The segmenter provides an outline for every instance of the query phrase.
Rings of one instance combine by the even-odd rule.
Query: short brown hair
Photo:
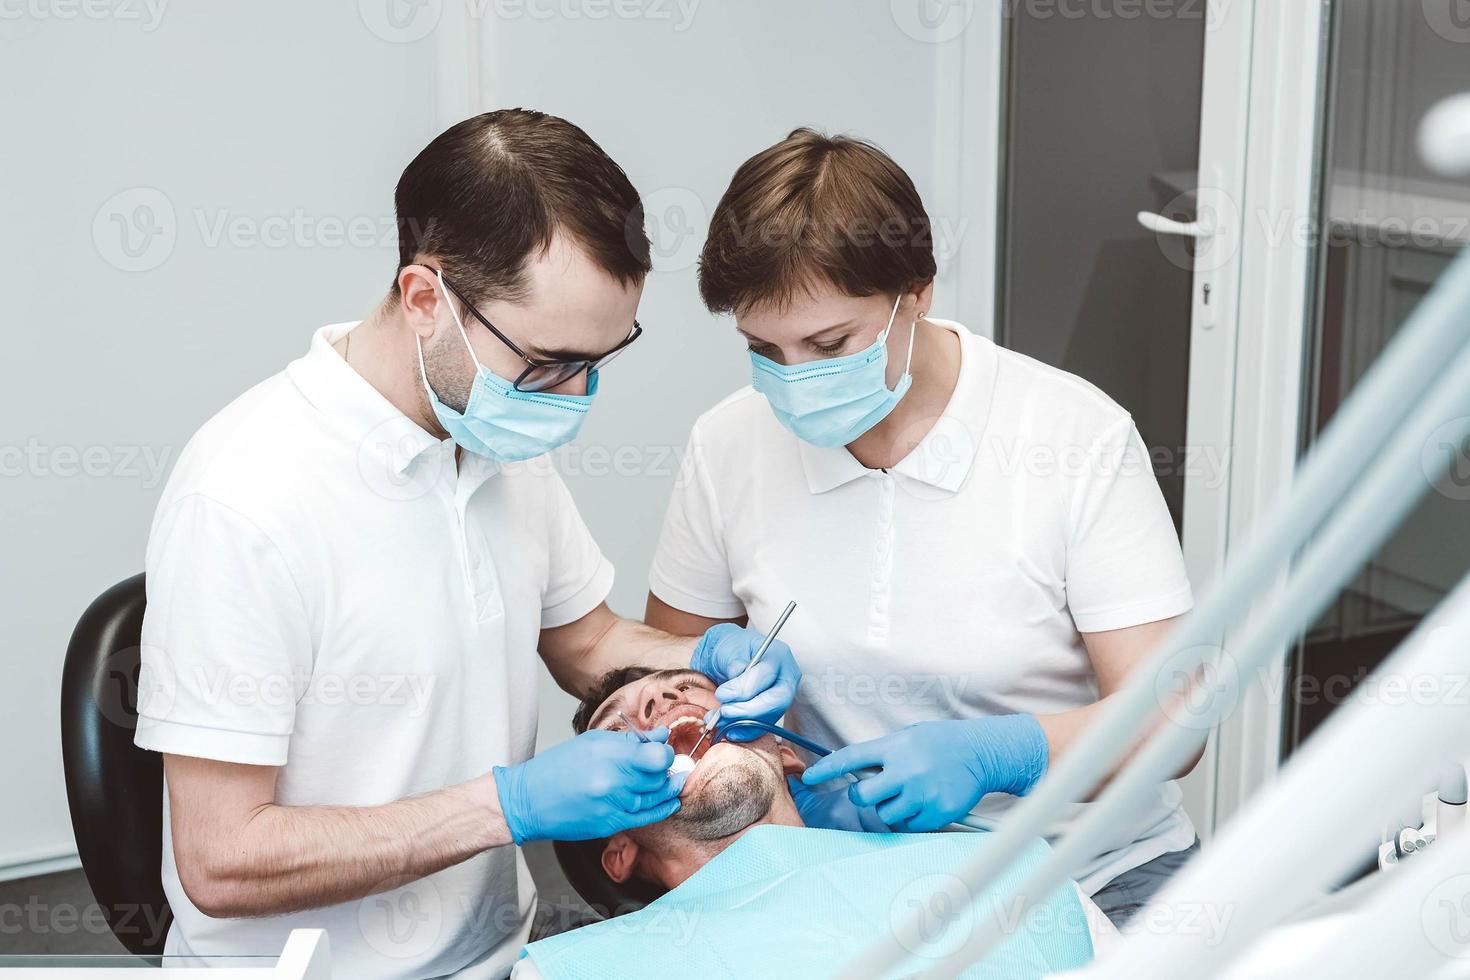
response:
[[[602,675],[581,699],[573,718],[573,729],[576,734],[581,734],[587,731],[598,708],[610,697],[623,686],[657,673],[679,673],[683,671],[667,671],[657,668],[635,665],[611,669]]]
[[[557,116],[519,108],[484,113],[459,122],[435,138],[404,170],[394,192],[399,242],[399,270],[427,254],[437,258],[449,278],[471,298],[520,299],[525,292],[525,260],[535,251],[545,251],[557,231],[567,234],[605,271],[625,285],[640,283],[652,267],[640,198],[623,170],[582,129]]]
[[[936,269],[929,218],[909,176],[879,146],[848,136],[829,136],[801,127],[741,165],[716,208],[699,263],[699,288],[710,312],[731,313],[766,304],[784,305],[799,292],[827,283],[852,296],[892,294],[933,281]]]

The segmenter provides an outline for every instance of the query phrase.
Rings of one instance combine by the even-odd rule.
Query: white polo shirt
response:
[[[159,504],[148,544],[140,718],[135,742],[144,749],[280,768],[276,799],[281,805],[377,805],[455,784],[531,756],[537,729],[538,631],[576,621],[605,599],[614,576],[547,459],[503,468],[467,453],[456,468],[453,442],[435,440],[386,401],[329,346],[355,324],[338,324],[316,332],[308,354],[237,399],[201,428],[182,454]],[[165,952],[180,956],[277,955],[292,927],[326,927],[331,937],[334,975],[351,978],[507,975],[528,935],[535,889],[516,847],[496,848],[435,874],[354,902],[265,919],[212,919],[197,911],[180,886],[165,814],[163,880],[175,916]]]
[[[917,721],[1022,712],[1055,713],[1096,702],[1097,682],[1079,633],[1111,630],[1177,616],[1193,604],[1179,544],[1143,444],[1129,415],[1093,385],[1001,347],[948,321],[930,320],[959,335],[961,360],[958,382],[945,411],[911,454],[890,470],[867,470],[844,448],[829,450],[805,444],[779,425],[763,396],[746,387],[718,404],[695,424],[650,574],[651,592],[676,609],[711,618],[749,616],[751,625],[765,630],[790,599],[801,604],[783,631],[806,675],[786,723],[833,748],[883,735]],[[1118,827],[1109,852],[1073,874],[1090,895],[1120,873],[1193,842],[1195,835],[1175,783],[1162,784],[1155,805],[1134,825]],[[981,813],[999,814],[1016,799],[997,794],[981,802]]]

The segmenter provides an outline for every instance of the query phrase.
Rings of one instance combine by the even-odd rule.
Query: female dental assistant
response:
[[[713,215],[700,266],[700,291],[711,312],[731,313],[750,350],[753,383],[712,407],[694,426],[651,570],[648,623],[692,635],[723,621],[767,628],[790,598],[802,603],[782,637],[801,652],[805,682],[786,719],[793,729],[840,750],[807,772],[813,786],[851,769],[879,765],[884,772],[851,788],[852,800],[897,830],[935,830],[982,802],[979,812],[995,816],[1029,790],[1168,627],[1193,602],[1177,538],[1136,428],[1126,412],[1088,382],[997,346],[958,324],[928,316],[935,266],[927,216],[909,177],[870,143],[799,130],[742,165]],[[1119,922],[1146,900],[1197,841],[1172,781],[1142,817],[1117,829],[1112,848],[1073,876]],[[834,821],[832,794],[812,794],[806,810]]]

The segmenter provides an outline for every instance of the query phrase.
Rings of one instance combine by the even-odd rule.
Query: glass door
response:
[[[1303,450],[1315,439],[1458,249],[1470,242],[1470,183],[1442,178],[1427,170],[1416,151],[1416,131],[1427,109],[1448,96],[1470,91],[1470,5],[1461,0],[1338,0],[1332,5],[1313,283],[1304,389]],[[1288,752],[1304,741],[1470,568],[1470,475],[1462,471],[1441,482],[1296,645],[1288,679],[1283,750]],[[1470,458],[1470,447],[1461,448],[1460,459]]]
[[[1017,4],[1006,21],[1005,99],[997,277],[997,340],[1008,347],[1069,371],[1097,385],[1131,413],[1152,454],[1155,471],[1183,544],[1191,581],[1202,592],[1225,559],[1236,338],[1233,283],[1237,268],[1241,200],[1253,3],[1220,1],[1147,5],[1139,16],[1122,17],[1110,4],[1078,5],[1067,17],[1027,15],[1033,5]],[[1215,744],[1184,785],[1186,808],[1206,836],[1214,822]]]

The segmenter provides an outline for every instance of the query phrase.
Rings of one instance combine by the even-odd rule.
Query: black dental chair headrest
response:
[[[630,880],[623,884],[618,884],[608,877],[601,866],[601,856],[607,842],[605,838],[581,841],[554,841],[553,847],[559,863],[567,879],[583,900],[601,917],[608,918],[639,910],[666,892],[662,887],[638,880]]]

